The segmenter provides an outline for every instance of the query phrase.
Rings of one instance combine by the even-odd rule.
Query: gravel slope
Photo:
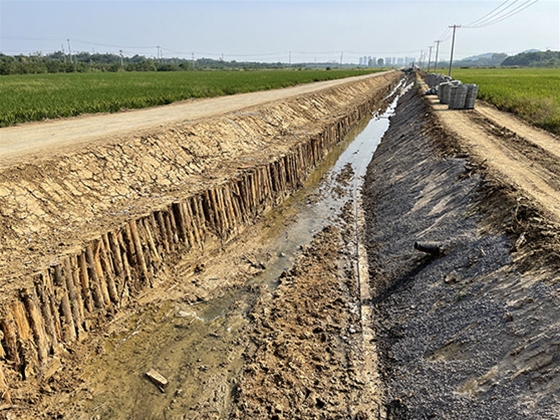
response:
[[[425,102],[413,90],[404,98],[369,168],[365,190],[368,225],[370,276],[375,295],[372,302],[378,315],[377,330],[385,389],[385,403],[389,419],[551,419],[560,417],[559,380],[560,358],[557,354],[560,342],[558,287],[553,277],[541,278],[534,272],[519,273],[510,254],[513,244],[499,224],[483,229],[489,225],[488,193],[481,194],[486,182],[461,154],[450,152],[449,146],[456,146],[454,139],[437,125]],[[442,245],[444,253],[436,257],[414,250],[414,241],[434,241]]]

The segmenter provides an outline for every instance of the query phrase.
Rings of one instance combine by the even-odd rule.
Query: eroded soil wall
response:
[[[46,161],[36,160],[4,168],[0,173],[0,197],[2,245],[0,323],[2,338],[0,349],[0,392],[4,401],[10,403],[10,386],[22,379],[47,377],[61,367],[55,355],[86,335],[96,323],[103,322],[122,307],[131,303],[139,293],[159,282],[158,273],[180,253],[202,252],[229,240],[266,210],[302,186],[307,175],[357,123],[380,104],[401,77],[400,73],[392,72],[322,92],[206,121],[163,128],[157,133],[110,140],[75,153]]]

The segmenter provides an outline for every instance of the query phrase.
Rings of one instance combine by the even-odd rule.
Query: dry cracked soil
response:
[[[402,96],[392,121],[368,168],[362,193],[364,224],[356,236],[356,216],[351,201],[267,283],[253,281],[284,255],[270,252],[260,235],[297,219],[296,213],[274,221],[264,218],[213,253],[181,259],[165,276],[183,279],[147,293],[65,354],[66,369],[56,371],[34,391],[21,391],[22,399],[0,407],[0,418],[145,419],[495,419],[560,419],[560,292],[559,288],[560,242],[556,202],[558,198],[559,138],[538,131],[483,104],[475,111],[447,111],[415,87]],[[166,373],[171,384],[162,393],[140,373],[121,377],[113,372],[142,372],[150,366]],[[368,276],[360,277],[355,248],[361,243],[367,250]],[[203,305],[215,298],[232,311],[215,313]],[[338,188],[345,189],[353,174],[345,167],[337,178]],[[415,250],[415,241],[438,247],[435,255]],[[248,298],[239,299],[238,290],[249,291]]]

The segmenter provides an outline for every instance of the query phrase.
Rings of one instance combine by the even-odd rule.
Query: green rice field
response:
[[[507,69],[473,69],[455,69],[453,73],[454,78],[458,79],[465,83],[476,83],[479,87],[479,98],[496,105],[499,109],[513,113],[535,125],[556,134],[560,134],[560,69],[513,68]]]
[[[287,87],[310,82],[329,80],[371,73],[375,70],[356,70],[335,69],[331,70],[300,70],[223,71],[87,73],[68,73],[0,76],[0,127],[32,121],[74,116],[87,113],[114,112],[126,109],[141,108],[166,104],[191,98],[210,97]]]

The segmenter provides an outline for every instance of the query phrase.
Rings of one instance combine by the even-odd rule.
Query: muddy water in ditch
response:
[[[243,363],[242,354],[244,347],[243,329],[248,321],[249,310],[263,288],[274,288],[276,281],[283,271],[289,269],[301,248],[310,243],[314,234],[328,224],[337,224],[342,206],[350,200],[356,202],[363,177],[374,152],[389,124],[389,118],[396,105],[396,99],[384,113],[377,113],[363,122],[336,147],[310,177],[305,187],[266,216],[262,238],[266,251],[275,256],[261,274],[247,280],[242,288],[227,292],[220,297],[195,305],[173,302],[147,308],[126,321],[120,333],[111,335],[106,341],[101,356],[92,357],[84,379],[93,386],[79,393],[75,401],[76,419],[182,419],[223,418],[227,417],[237,378]],[[159,389],[145,377],[145,373],[151,368],[155,369],[170,381],[165,389]]]

